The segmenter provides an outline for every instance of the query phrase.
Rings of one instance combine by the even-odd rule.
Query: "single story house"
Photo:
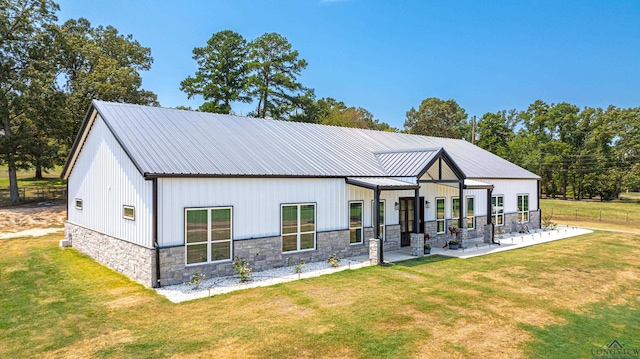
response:
[[[540,228],[539,176],[463,140],[451,139],[189,111],[109,102],[93,101],[63,170],[62,177],[68,181],[68,216],[65,225],[65,243],[139,282],[154,287],[187,281],[196,271],[209,277],[233,274],[232,262],[235,256],[245,259],[254,271],[283,266],[287,260],[322,261],[334,253],[341,257],[369,254],[369,238],[379,238],[385,252],[411,245],[411,234],[429,233],[435,238],[448,236],[446,228],[453,226],[463,229],[464,236],[492,238],[493,225],[510,230],[519,223],[528,223],[530,228]]]

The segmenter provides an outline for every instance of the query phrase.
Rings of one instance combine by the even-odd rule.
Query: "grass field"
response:
[[[640,203],[623,201],[602,202],[598,201],[575,201],[553,200],[541,199],[541,207],[543,215],[553,215],[553,221],[563,223],[588,227],[622,230],[628,230],[640,232]]]
[[[307,358],[369,358],[447,357],[456,358],[591,358],[590,351],[614,339],[623,340],[631,347],[640,348],[640,246],[640,235],[597,232],[590,235],[467,260],[431,257],[404,262],[388,267],[371,267],[263,288],[251,289],[180,304],[174,304],[72,249],[57,248],[58,236],[0,241],[0,358],[32,357],[45,358],[81,357],[114,358],[284,357]]]
[[[43,173],[43,179],[38,179],[34,178],[34,170],[24,171],[18,171],[17,175],[18,179],[18,187],[22,201],[37,201],[43,199],[60,199],[64,194],[66,181],[60,179],[60,174],[63,167],[57,167],[48,173]],[[8,204],[9,192],[9,184],[8,171],[6,166],[0,166],[0,205],[4,205]]]

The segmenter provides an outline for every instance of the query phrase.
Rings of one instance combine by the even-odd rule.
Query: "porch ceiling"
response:
[[[376,190],[414,190],[419,188],[419,184],[407,182],[412,180],[408,178],[407,181],[400,180],[395,178],[385,177],[347,177],[346,182],[353,185],[369,189]]]

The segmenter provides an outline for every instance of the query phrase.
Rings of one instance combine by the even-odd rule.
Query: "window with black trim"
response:
[[[285,204],[281,205],[281,225],[282,247],[282,252],[289,252],[315,249],[316,239],[315,212],[315,204],[308,203],[306,204]]]
[[[82,199],[76,198],[75,201],[75,208],[81,210],[83,209],[83,201]]]
[[[518,222],[528,222],[529,220],[529,194],[522,194],[517,196],[518,206]]]
[[[228,260],[232,258],[232,207],[210,207],[208,208],[191,208],[185,209],[185,260],[187,265]]]
[[[349,221],[350,239],[350,243],[352,244],[363,243],[363,202],[349,202]]]
[[[123,218],[130,220],[135,220],[135,209],[133,206],[123,205]]]

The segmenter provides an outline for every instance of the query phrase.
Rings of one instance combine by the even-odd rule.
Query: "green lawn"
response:
[[[573,224],[589,227],[625,230],[634,230],[640,232],[640,203],[628,201],[612,201],[608,202],[592,201],[573,201],[542,199],[541,204],[543,215],[552,215],[554,222]]]
[[[251,289],[179,304],[174,304],[72,249],[57,248],[58,235],[39,238],[0,241],[0,358],[46,357],[149,358],[264,357],[317,358],[321,357],[390,358],[427,357],[494,358],[590,358],[590,350],[614,339],[622,340],[632,347],[640,347],[640,235],[598,232],[593,234],[532,247],[466,260],[431,257],[409,261],[387,267],[371,267],[262,288]]]

